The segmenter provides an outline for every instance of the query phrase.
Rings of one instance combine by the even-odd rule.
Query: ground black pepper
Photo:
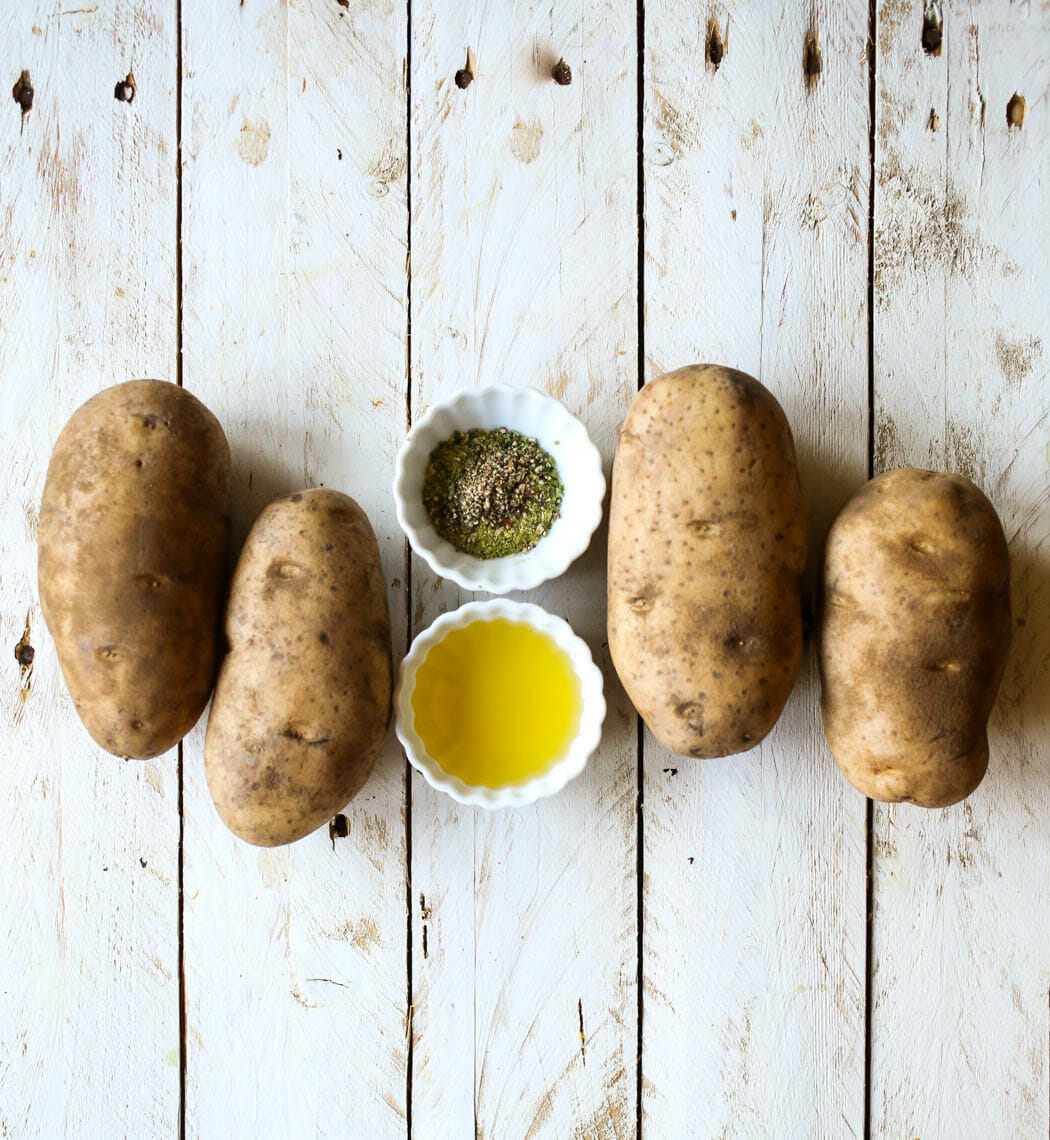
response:
[[[503,426],[494,430],[476,429],[455,433],[431,452],[423,488],[423,503],[438,534],[460,551],[482,559],[497,558],[529,550],[547,533],[560,511],[564,490],[554,461],[535,440]]]

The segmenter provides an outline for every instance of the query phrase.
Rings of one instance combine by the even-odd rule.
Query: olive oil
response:
[[[525,623],[499,619],[477,621],[451,631],[430,649],[417,673],[412,701],[415,728],[429,754],[445,771],[471,785],[495,788],[522,783],[551,769],[565,754],[580,725],[581,699],[578,680],[569,657],[549,636]]]

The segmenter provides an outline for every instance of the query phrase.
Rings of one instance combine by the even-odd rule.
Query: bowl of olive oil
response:
[[[396,731],[410,761],[431,785],[461,803],[492,808],[523,805],[557,792],[582,771],[599,742],[606,709],[601,675],[586,645],[565,621],[534,605],[497,599],[471,603],[440,617],[416,638],[401,666],[395,698]]]

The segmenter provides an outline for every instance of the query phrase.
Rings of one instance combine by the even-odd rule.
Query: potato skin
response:
[[[211,691],[217,662],[220,618],[228,565],[230,452],[222,427],[212,413],[189,392],[163,380],[133,380],[104,390],[81,406],[65,425],[55,445],[45,481],[39,524],[38,573],[42,613],[55,643],[62,672],[80,718],[94,739],[107,751],[126,758],[150,758],[171,749],[197,722]]]
[[[248,536],[234,572],[226,618],[229,651],[221,666],[206,733],[205,763],[208,786],[222,821],[239,837],[258,846],[284,845],[307,835],[340,811],[365,783],[381,748],[390,718],[392,687],[391,635],[385,585],[376,537],[366,516],[354,500],[333,490],[306,490],[274,501],[263,511]]]
[[[799,578],[805,566],[805,521],[791,430],[778,402],[756,379],[722,366],[698,365],[679,369],[649,382],[636,397],[620,433],[612,477],[608,572],[608,634],[613,662],[631,700],[658,740],[673,752],[692,757],[718,757],[753,748],[776,722],[798,675],[802,641]]]
[[[824,561],[818,647],[822,680],[822,712],[826,737],[836,762],[852,784],[868,797],[887,802],[908,801],[926,807],[944,807],[963,799],[979,785],[988,764],[987,723],[1006,665],[1011,637],[1008,549],[1002,527],[992,504],[967,478],[903,467],[880,475],[861,488],[842,509],[829,530]]]

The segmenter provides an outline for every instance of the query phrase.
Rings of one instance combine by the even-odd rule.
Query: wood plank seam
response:
[[[412,0],[406,0],[405,82],[406,228],[405,295],[406,317],[405,373],[405,398],[406,436],[412,427],[413,410],[412,399],[412,228],[412,59],[413,7]],[[414,1014],[413,969],[413,911],[414,901],[412,867],[412,768],[404,756],[404,820],[406,863],[406,972],[407,1030],[405,1123],[407,1140],[412,1140],[413,1118]],[[404,542],[405,628],[404,651],[408,652],[413,639],[412,606],[413,592],[411,547],[406,537]]]
[[[644,1073],[643,1032],[645,967],[644,958],[644,798],[645,784],[644,749],[645,731],[641,717],[635,713],[637,770],[636,813],[636,896],[637,954],[636,977],[637,1001],[635,1096],[636,1100],[636,1140],[642,1140],[643,1122],[643,1077]],[[637,385],[639,392],[645,381],[645,182],[644,155],[645,101],[645,0],[638,0],[636,27],[636,78],[637,216],[637,332],[638,350]]]
[[[867,355],[867,472],[869,480],[874,475],[875,453],[874,276],[874,266],[877,68],[877,0],[869,0],[868,65],[869,167],[868,211]],[[868,800],[865,806],[865,905],[864,928],[865,932],[864,1025],[864,1056],[862,1124],[864,1140],[871,1140],[871,1093],[873,962],[873,858],[874,812],[872,801]]]
[[[178,1130],[179,1140],[186,1140],[186,1115],[187,1027],[185,954],[185,913],[184,884],[185,880],[184,743],[180,740],[177,751],[177,801],[179,818],[177,864],[177,929],[179,1024],[179,1085]],[[183,225],[182,170],[183,25],[182,20],[182,0],[175,0],[175,51],[176,55],[175,96],[175,163],[176,169],[175,192],[176,231],[175,236],[176,341],[176,383],[183,388],[183,267],[182,234]]]

